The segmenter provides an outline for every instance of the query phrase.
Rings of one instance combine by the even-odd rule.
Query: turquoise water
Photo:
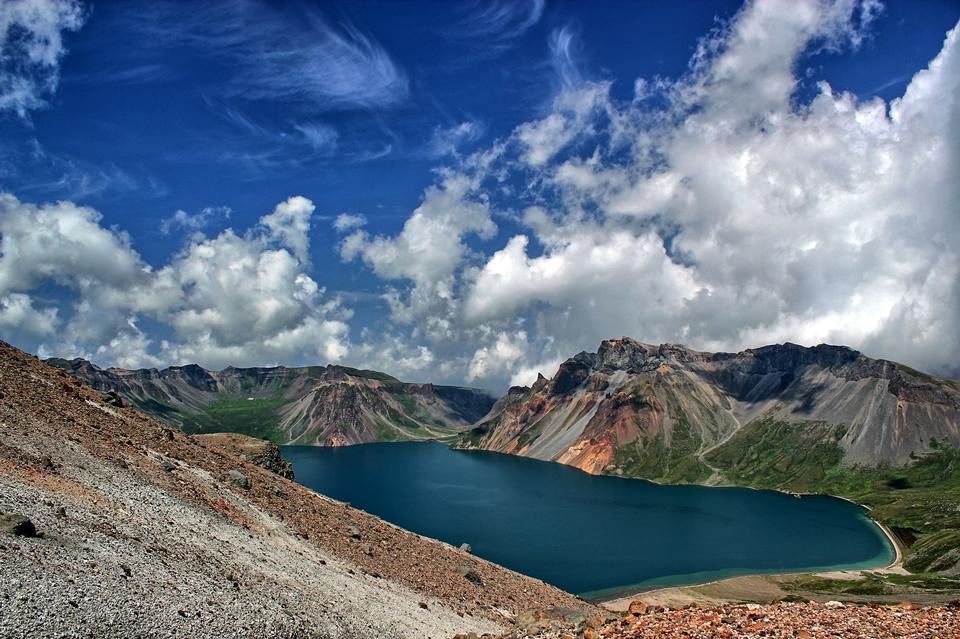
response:
[[[293,463],[297,480],[309,488],[351,504],[415,532],[454,544],[469,543],[476,555],[587,597],[600,598],[651,587],[696,583],[743,574],[884,566],[893,559],[893,550],[882,531],[868,519],[863,508],[840,499],[818,496],[795,497],[772,491],[691,486],[663,486],[639,480],[592,476],[567,466],[494,453],[454,451],[439,443],[388,443],[335,448],[289,446],[282,449],[284,457]]]

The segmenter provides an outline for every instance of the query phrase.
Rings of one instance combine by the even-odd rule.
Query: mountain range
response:
[[[189,433],[236,432],[287,444],[339,446],[380,441],[450,439],[488,413],[495,399],[484,391],[461,387],[406,383],[384,373],[341,366],[230,368],[213,372],[196,365],[130,370],[99,367],[81,358],[69,360],[54,357],[46,362],[62,369],[101,391],[115,391],[147,414]]]

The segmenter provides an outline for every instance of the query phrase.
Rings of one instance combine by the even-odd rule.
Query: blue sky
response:
[[[906,100],[910,81],[940,55],[947,69],[960,8],[956,2],[613,2],[224,2],[184,3],[14,0],[0,6],[3,52],[0,112],[0,191],[6,194],[0,274],[0,332],[25,349],[127,366],[197,362],[210,366],[340,362],[382,369],[412,379],[461,382],[501,389],[616,334],[728,350],[775,341],[838,342],[954,375],[959,351],[956,190],[946,177],[957,156],[957,85],[944,78]],[[867,186],[891,188],[880,206],[864,200]],[[741,174],[717,175],[707,158],[723,166],[744,162]],[[899,97],[913,120],[930,120],[923,128],[893,114]],[[929,166],[916,166],[918,150],[933,148]],[[743,179],[729,194],[717,184]]]

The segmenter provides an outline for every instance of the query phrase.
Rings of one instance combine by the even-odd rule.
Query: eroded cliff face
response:
[[[604,341],[596,353],[580,353],[563,364],[552,379],[540,378],[531,388],[513,388],[475,428],[461,436],[458,446],[473,447],[561,462],[591,472],[643,477],[660,481],[718,483],[725,479],[710,454],[736,440],[745,426],[765,421],[781,424],[811,425],[816,434],[798,440],[821,446],[824,441],[834,442],[841,461],[863,465],[902,464],[940,442],[960,446],[960,390],[955,382],[937,379],[888,361],[871,359],[850,348],[824,345],[808,348],[788,343],[733,353],[702,353],[676,345],[653,346],[622,338]]]
[[[370,442],[451,438],[490,411],[495,399],[482,390],[468,388],[405,383],[382,373],[332,365],[297,368],[230,368],[211,372],[195,365],[158,369],[101,369],[82,359],[70,360],[55,359],[48,361],[102,391],[113,390],[151,416],[190,433],[237,432],[273,440],[277,443],[338,446]]]

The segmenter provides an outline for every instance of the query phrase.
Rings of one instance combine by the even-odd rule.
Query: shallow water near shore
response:
[[[602,599],[647,588],[698,583],[737,575],[880,567],[892,562],[895,553],[884,533],[869,519],[864,508],[843,500],[824,496],[796,497],[775,491],[691,486],[664,486],[640,480],[593,476],[563,465],[493,453],[450,450],[444,444],[431,442],[371,444],[338,448],[282,446],[282,455],[293,464],[297,481],[314,490],[343,501],[417,533],[453,544],[470,543],[473,554],[589,598]]]

